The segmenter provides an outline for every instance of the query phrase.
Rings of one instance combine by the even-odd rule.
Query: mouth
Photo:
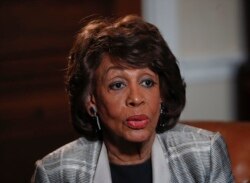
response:
[[[126,123],[129,128],[133,129],[137,129],[137,130],[145,128],[149,122],[149,120],[148,116],[144,115],[133,115],[135,116],[131,116],[126,119]]]

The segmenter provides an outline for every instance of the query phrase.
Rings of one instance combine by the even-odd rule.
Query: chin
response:
[[[136,130],[132,132],[131,132],[128,134],[126,134],[126,137],[125,137],[127,141],[134,142],[139,142],[137,143],[142,142],[148,141],[156,134],[151,132],[150,134],[147,130],[146,132],[144,131]]]

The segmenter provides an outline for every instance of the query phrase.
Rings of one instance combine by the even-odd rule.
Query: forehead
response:
[[[145,67],[141,67],[136,65],[130,65],[125,61],[119,58],[115,58],[111,56],[107,55],[109,54],[104,54],[101,59],[101,60],[100,64],[95,72],[95,75],[100,78],[101,77],[105,77],[108,73],[112,73],[117,71],[134,70],[148,70],[148,71],[158,75],[154,72],[149,68],[144,66]]]
[[[130,66],[128,66],[130,65],[120,58],[116,58],[111,56],[107,54],[103,54],[101,58],[100,64],[98,68],[96,69],[99,70],[106,70],[110,68],[110,67],[120,69],[118,68],[123,69],[130,69],[134,67]]]

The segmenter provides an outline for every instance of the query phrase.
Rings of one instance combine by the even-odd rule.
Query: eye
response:
[[[117,81],[118,82],[114,82],[109,85],[109,89],[113,90],[117,90],[121,89],[125,87],[125,84],[123,82]]]
[[[141,85],[147,88],[153,87],[155,84],[155,82],[151,79],[144,79],[141,83]]]

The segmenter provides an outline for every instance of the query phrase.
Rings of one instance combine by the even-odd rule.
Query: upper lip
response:
[[[141,115],[136,115],[130,116],[125,120],[129,121],[138,121],[147,120],[148,118],[148,116],[144,114],[139,114]]]

